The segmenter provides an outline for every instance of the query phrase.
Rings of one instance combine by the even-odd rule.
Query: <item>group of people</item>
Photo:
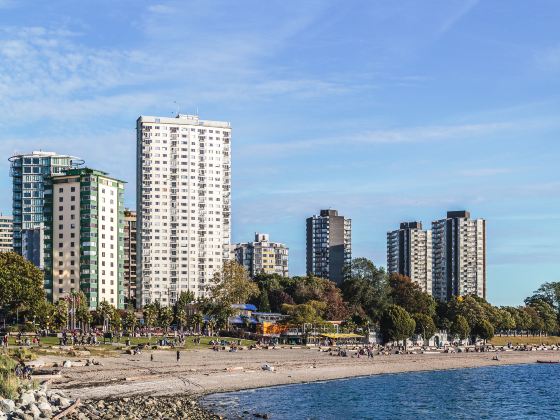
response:
[[[98,342],[98,337],[96,332],[84,333],[79,333],[76,331],[69,333],[67,331],[63,331],[59,336],[59,343],[61,346],[74,345],[97,345],[99,341]]]
[[[18,363],[14,369],[15,374],[17,378],[30,380],[33,372],[33,370],[30,366],[24,365],[26,364],[22,361]]]

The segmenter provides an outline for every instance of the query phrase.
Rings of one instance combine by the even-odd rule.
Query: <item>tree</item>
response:
[[[271,312],[280,312],[284,304],[288,304],[292,305],[295,304],[294,300],[288,293],[283,290],[279,289],[274,289],[269,292],[268,293],[270,305]]]
[[[245,268],[234,261],[225,261],[221,270],[214,273],[214,277],[211,279],[212,284],[210,288],[211,295],[215,301],[223,305],[240,304],[248,302],[251,297],[258,295],[259,289],[255,283],[251,281]]]
[[[397,273],[394,273],[389,276],[389,283],[390,289],[389,296],[394,304],[401,306],[409,313],[420,313],[425,314],[430,317],[434,316],[436,312],[436,302],[431,296],[421,290],[421,288],[408,277]]]
[[[552,305],[550,305],[547,301],[535,299],[535,300],[531,302],[529,306],[535,309],[539,317],[542,321],[542,326],[541,330],[547,335],[557,331],[558,327],[557,315]]]
[[[195,313],[190,319],[190,321],[192,324],[192,326],[196,332],[196,333],[200,334],[201,332],[201,327],[204,320],[203,316],[199,313]]]
[[[86,297],[84,293],[81,291],[77,293],[76,300],[77,304],[76,311],[76,319],[80,324],[80,328],[84,331],[88,329],[92,321],[92,315],[89,309]]]
[[[143,312],[143,314],[144,322],[147,328],[149,328],[153,327],[157,319],[158,313],[156,306],[152,303],[144,305]]]
[[[420,313],[413,314],[413,318],[416,324],[415,329],[415,333],[422,336],[424,340],[428,340],[435,335],[436,331],[436,326],[432,318],[426,314]]]
[[[482,320],[481,322],[476,325],[473,331],[474,334],[480,338],[486,341],[487,340],[491,340],[494,335],[494,328],[492,324],[487,320]]]
[[[42,329],[49,330],[54,327],[55,312],[56,310],[55,306],[49,302],[44,300],[35,308],[34,315],[36,316],[36,320],[39,325]]]
[[[260,292],[258,306],[259,311],[264,312],[270,312],[270,305],[269,298],[267,290],[263,288]]]
[[[454,319],[459,315],[463,316],[467,321],[471,330],[478,324],[487,318],[485,308],[471,295],[466,296],[461,296],[451,299],[448,304],[448,316],[450,319]]]
[[[174,306],[174,314],[177,324],[182,331],[188,320],[189,309],[195,300],[194,292],[190,291],[185,292],[181,292],[177,301]]]
[[[158,326],[162,328],[163,328],[166,333],[173,320],[173,310],[169,307],[160,307],[159,310],[157,318]]]
[[[471,329],[467,320],[463,315],[457,315],[455,319],[451,325],[450,332],[452,336],[457,337],[461,340],[464,340],[468,338],[470,333]]]
[[[383,268],[378,268],[369,260],[365,258],[358,258],[353,260],[350,265],[346,270],[345,275],[346,280],[342,283],[341,287],[344,299],[349,305],[351,313],[363,313],[373,322],[378,322],[384,310],[390,304],[389,293],[390,289],[388,283],[386,274]]]
[[[67,328],[68,318],[68,304],[66,300],[62,300],[57,301],[55,305],[54,304],[55,310],[54,314],[53,325],[59,330]]]
[[[526,306],[523,310],[527,315],[530,320],[528,330],[530,330],[533,335],[539,334],[543,331],[544,327],[544,323],[536,309],[532,306]]]
[[[125,312],[126,313],[122,320],[123,328],[131,335],[134,331],[137,321],[134,311],[130,310]]]
[[[20,315],[25,316],[45,300],[45,296],[43,288],[43,272],[21,256],[12,252],[7,253],[0,253],[0,309],[2,309],[10,316],[18,320]]]
[[[316,301],[309,301],[308,303],[302,304],[295,304],[293,305],[285,304],[282,309],[283,312],[290,316],[290,322],[291,322],[297,325],[323,323],[322,313],[326,310],[326,305],[324,302]]]
[[[416,324],[413,318],[400,306],[392,304],[388,306],[381,316],[380,325],[381,334],[385,343],[395,341],[404,340],[405,345],[406,347],[406,341],[414,332]]]
[[[107,332],[110,330],[112,317],[113,316],[114,308],[106,301],[104,300],[98,303],[97,309],[97,313],[99,318],[98,322],[101,322],[103,326],[103,331]]]

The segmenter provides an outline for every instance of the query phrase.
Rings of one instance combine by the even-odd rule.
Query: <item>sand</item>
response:
[[[560,352],[545,351],[531,352],[499,352],[499,361],[492,360],[496,353],[423,354],[376,356],[372,359],[333,356],[315,349],[288,349],[245,350],[234,353],[224,351],[216,352],[205,349],[181,352],[181,362],[176,362],[176,353],[171,351],[153,351],[154,361],[150,361],[150,351],[137,355],[122,355],[100,359],[102,366],[62,368],[61,379],[55,379],[51,388],[62,389],[71,396],[85,399],[116,398],[143,395],[159,396],[186,393],[197,395],[286,384],[301,383],[369,375],[435,370],[481,367],[485,366],[534,363],[538,360],[560,360]],[[264,371],[261,367],[265,362],[275,367],[275,371]],[[45,359],[61,361],[60,357],[51,356]]]

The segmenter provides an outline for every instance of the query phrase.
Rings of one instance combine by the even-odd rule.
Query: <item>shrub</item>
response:
[[[19,385],[19,381],[15,375],[14,370],[16,363],[13,359],[5,355],[0,355],[0,397],[12,399],[16,399]]]

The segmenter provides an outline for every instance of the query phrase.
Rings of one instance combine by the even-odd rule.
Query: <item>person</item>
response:
[[[180,352],[181,351],[177,350],[176,355],[177,362],[181,361],[180,360]]]
[[[154,357],[152,352],[150,355],[150,361],[153,362],[154,361]]]

